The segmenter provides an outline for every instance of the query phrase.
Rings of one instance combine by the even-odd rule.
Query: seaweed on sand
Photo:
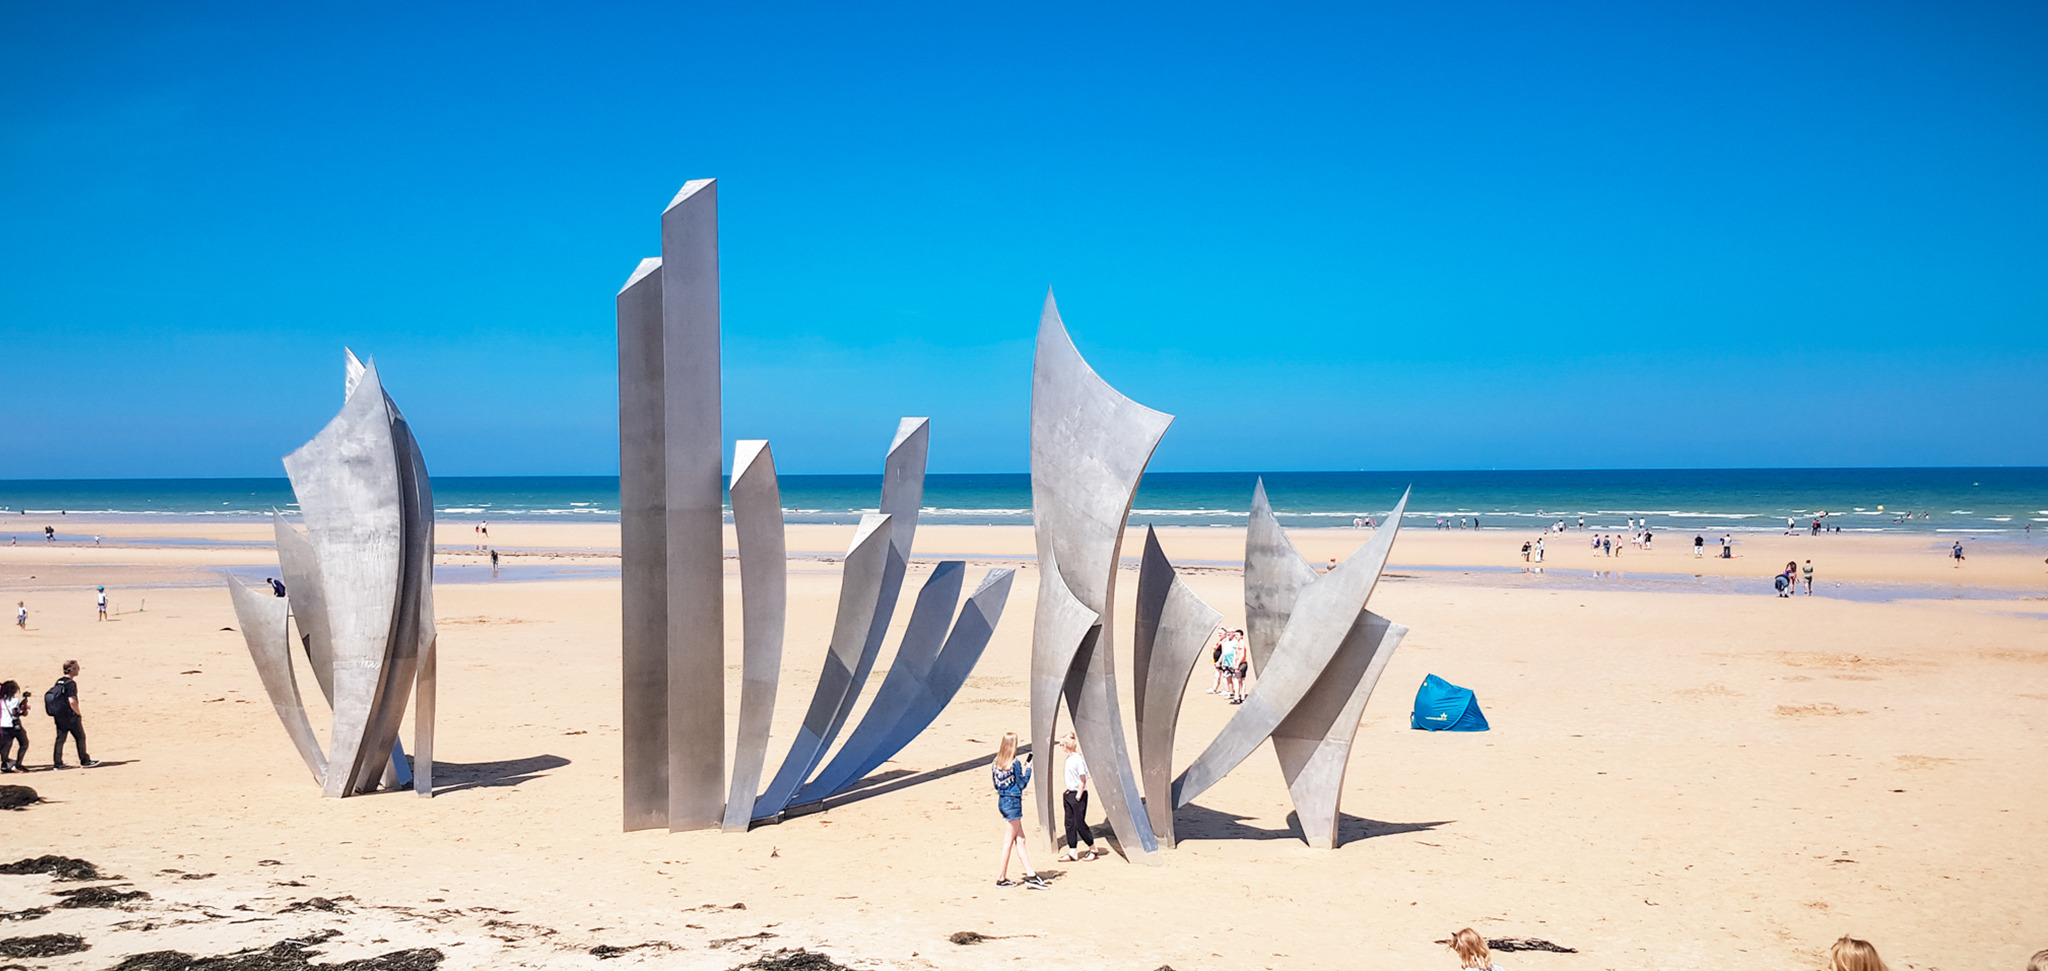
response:
[[[253,949],[212,957],[198,957],[178,951],[160,951],[131,955],[108,971],[435,971],[446,956],[437,948],[419,948],[390,952],[382,955],[333,964],[315,964],[310,961],[321,953],[312,947],[340,935],[339,931],[329,929],[308,937],[287,939],[263,949]]]
[[[13,875],[29,875],[46,874],[65,881],[87,881],[107,879],[91,861],[55,855],[45,855],[40,857],[25,859],[12,863],[0,864],[0,874]]]
[[[57,933],[45,935],[8,938],[0,941],[0,956],[16,958],[42,958],[73,954],[89,949],[90,945],[77,935]]]

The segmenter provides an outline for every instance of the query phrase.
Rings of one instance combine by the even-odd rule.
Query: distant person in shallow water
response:
[[[1844,935],[1829,948],[1830,971],[1889,971],[1888,966],[1869,942]]]
[[[1013,853],[1024,868],[1023,886],[1033,889],[1044,889],[1048,886],[1036,873],[1029,862],[1021,820],[1022,812],[1022,793],[1029,784],[1031,773],[1029,753],[1021,760],[1017,759],[1018,739],[1015,733],[1005,733],[991,765],[992,780],[998,799],[998,808],[1004,822],[996,886],[1005,888],[1017,886],[1007,875]]]
[[[1470,927],[1459,930],[1451,939],[1450,946],[1459,958],[1461,971],[1501,971],[1498,965],[1492,963],[1489,947],[1485,939]]]
[[[1804,583],[1806,596],[1812,596],[1813,592],[1813,586],[1814,568],[1810,559],[1807,559],[1801,569],[1801,577]]]

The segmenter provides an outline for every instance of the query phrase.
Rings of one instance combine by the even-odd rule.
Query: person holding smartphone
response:
[[[1007,876],[1013,852],[1025,870],[1022,885],[1031,889],[1045,889],[1049,886],[1033,869],[1028,859],[1021,819],[1023,807],[1021,797],[1031,778],[1031,755],[1027,753],[1020,761],[1017,757],[1018,736],[1013,732],[1005,734],[991,765],[992,779],[998,799],[998,809],[1004,820],[996,886],[1005,888],[1019,885]]]

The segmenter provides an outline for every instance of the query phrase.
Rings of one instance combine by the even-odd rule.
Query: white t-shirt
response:
[[[20,702],[18,697],[0,699],[0,730],[16,726],[16,719],[14,713],[14,709]]]
[[[104,610],[107,605],[107,596],[103,591],[97,594],[97,604],[100,609]]]
[[[1066,757],[1064,770],[1065,788],[1070,791],[1078,791],[1082,789],[1083,779],[1087,774],[1087,767],[1084,759],[1078,751]]]

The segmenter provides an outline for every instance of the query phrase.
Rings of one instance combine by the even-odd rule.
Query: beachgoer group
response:
[[[1246,694],[1245,684],[1249,674],[1250,654],[1242,629],[1219,628],[1219,635],[1212,650],[1212,662],[1216,671],[1215,681],[1206,693],[1225,695],[1230,704],[1241,704]]]
[[[64,744],[67,738],[72,740],[79,766],[94,767],[102,764],[87,754],[77,682],[80,666],[77,660],[67,660],[62,666],[62,675],[43,696],[44,713],[53,719],[56,732],[52,755],[52,769],[66,769],[75,767],[63,761]],[[29,712],[30,694],[12,679],[0,683],[0,772],[12,773],[29,771],[25,764],[28,742],[26,719]]]

